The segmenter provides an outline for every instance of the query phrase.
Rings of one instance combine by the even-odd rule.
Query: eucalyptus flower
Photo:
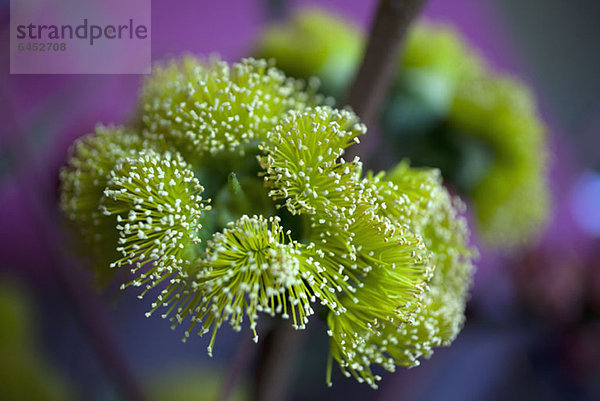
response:
[[[423,307],[414,324],[388,328],[385,332],[389,344],[385,351],[394,356],[397,365],[408,366],[418,365],[418,358],[431,356],[433,347],[446,346],[452,342],[462,327],[464,320],[464,311],[473,272],[473,261],[477,256],[476,250],[469,245],[469,233],[466,220],[462,214],[466,209],[460,198],[451,196],[443,186],[439,170],[410,168],[407,162],[403,162],[386,174],[379,174],[371,179],[380,189],[379,193],[381,201],[391,207],[382,210],[384,214],[395,220],[400,220],[408,215],[410,220],[404,220],[414,231],[422,235],[425,244],[431,252],[431,262],[436,267],[423,301]],[[410,209],[404,216],[399,216],[397,210],[403,206],[394,203],[400,194],[404,194],[408,200],[404,209]]]
[[[316,82],[311,81],[307,87],[300,81],[288,78],[279,70],[272,67],[267,61],[248,58],[232,65],[214,58],[209,60],[198,59],[188,56],[161,66],[155,66],[153,74],[144,82],[140,98],[140,119],[144,136],[154,141],[165,142],[179,151],[196,165],[208,156],[224,152],[243,154],[248,146],[263,139],[265,134],[276,125],[279,120],[288,110],[301,109],[325,100],[314,94]]]
[[[70,148],[67,165],[60,172],[61,189],[60,194],[60,205],[70,223],[76,230],[78,236],[86,246],[86,253],[91,253],[90,259],[100,279],[105,280],[110,272],[107,266],[112,257],[116,256],[117,234],[115,230],[115,220],[102,214],[99,208],[111,171],[121,158],[133,155],[142,148],[142,140],[133,130],[123,127],[98,125],[93,133],[84,136],[76,141]]]
[[[254,334],[254,341],[259,341],[256,329],[259,312],[292,320],[294,327],[299,329],[304,328],[309,316],[314,313],[310,303],[314,298],[303,279],[302,266],[309,262],[301,251],[301,245],[290,238],[290,231],[285,232],[278,217],[266,219],[259,216],[243,216],[222,231],[214,234],[203,255],[196,263],[196,274],[191,280],[190,285],[182,290],[165,290],[158,300],[166,304],[172,303],[171,311],[176,310],[173,306],[177,305],[174,322],[181,322],[187,315],[191,316],[191,325],[185,334],[186,339],[195,325],[200,325],[199,334],[203,335],[213,329],[208,349],[211,355],[217,331],[224,322],[229,322],[234,330],[239,331],[245,315]]]
[[[342,297],[341,302],[348,312],[341,315],[330,314],[328,318],[331,340],[331,357],[338,361],[343,372],[376,388],[380,376],[372,374],[371,365],[378,364],[388,371],[394,371],[396,366],[418,366],[418,358],[431,356],[433,347],[449,345],[458,333],[464,320],[464,311],[475,252],[468,244],[468,231],[465,219],[459,215],[465,208],[458,198],[453,199],[442,185],[439,171],[435,169],[411,169],[404,161],[388,173],[373,174],[368,173],[364,180],[372,186],[372,193],[380,206],[375,211],[381,220],[401,228],[405,236],[400,243],[406,247],[395,246],[396,252],[405,252],[405,260],[392,269],[386,268],[372,269],[351,300]],[[413,279],[422,279],[405,288],[413,290],[412,309],[409,314],[398,314],[407,310],[408,303],[402,310],[398,290],[407,284],[408,272],[419,272],[422,265],[427,265],[426,276],[413,275]],[[380,244],[375,249],[382,251],[386,248]],[[328,369],[328,381],[330,381],[331,363]]]
[[[404,226],[394,225],[389,219],[362,214],[357,217],[362,230],[355,228],[355,232],[365,234],[358,243],[357,261],[368,266],[368,272],[358,288],[353,294],[340,297],[340,302],[346,312],[339,314],[329,313],[327,321],[329,327],[330,343],[330,357],[337,360],[343,373],[348,376],[353,375],[360,382],[364,381],[374,387],[379,377],[372,374],[370,364],[381,364],[387,368],[394,365],[381,358],[374,356],[371,349],[382,335],[381,331],[390,326],[396,327],[403,324],[412,325],[418,317],[433,269],[429,261],[429,254],[421,238],[407,230]],[[331,360],[328,365],[327,380],[331,386]]]
[[[152,150],[143,150],[138,155],[121,159],[111,172],[110,179],[104,192],[104,201],[100,208],[106,216],[116,215],[116,231],[120,234],[117,249],[123,256],[112,263],[111,267],[131,266],[132,273],[137,273],[140,269],[147,267],[130,284],[137,286],[146,286],[145,292],[159,283],[176,275],[175,280],[186,275],[185,269],[194,255],[194,245],[199,243],[198,232],[202,227],[199,221],[202,211],[211,209],[199,194],[204,190],[186,163],[179,154],[172,154],[168,151],[162,154]]]
[[[351,171],[355,168],[341,158],[345,149],[353,143],[359,143],[358,136],[366,132],[366,127],[359,123],[355,114],[346,110],[337,110],[326,107],[318,107],[302,113],[298,112],[289,114],[274,130],[268,133],[265,144],[261,148],[266,155],[260,159],[261,165],[266,171],[265,179],[273,189],[268,194],[275,199],[283,199],[288,210],[293,214],[305,213],[316,214],[318,209],[332,213],[337,213],[336,217],[343,218],[344,207],[340,203],[347,204],[346,208],[351,208],[351,200],[346,197],[356,181]]]

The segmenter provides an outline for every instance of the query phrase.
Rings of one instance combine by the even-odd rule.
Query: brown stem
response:
[[[426,0],[380,0],[374,21],[371,27],[366,50],[360,67],[350,89],[345,103],[351,106],[354,110],[368,126],[375,122],[379,115],[381,107],[384,101],[396,68],[402,41],[412,20],[416,17]]]
[[[292,328],[288,320],[278,322],[277,326],[271,331],[261,343],[261,349],[259,353],[259,358],[255,374],[254,386],[252,396],[252,401],[276,401],[288,399],[286,395],[290,382],[291,371],[297,356],[304,333]]]
[[[116,385],[124,400],[133,401],[145,401],[146,399],[141,388],[138,384],[137,379],[131,369],[119,344],[104,302],[90,285],[87,278],[74,263],[66,259],[55,262],[55,269],[59,283],[74,308],[76,317],[80,324],[86,337],[94,349],[105,369]]]
[[[254,353],[254,345],[249,334],[247,333],[242,333],[242,338],[240,338],[237,348],[231,362],[228,372],[221,385],[217,399],[219,401],[228,401],[234,392],[235,388],[238,383],[243,372],[245,371],[249,361]]]
[[[270,21],[274,21],[281,20],[285,17],[289,10],[289,0],[265,0],[263,4],[263,8],[266,12],[267,20]]]

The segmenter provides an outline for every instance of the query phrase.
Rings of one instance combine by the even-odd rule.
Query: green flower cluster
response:
[[[400,58],[393,86],[385,106],[381,121],[387,154],[377,154],[380,160],[410,158],[415,165],[439,167],[447,181],[469,199],[473,204],[482,236],[488,245],[507,249],[516,247],[533,239],[548,215],[549,198],[546,180],[546,149],[543,126],[531,95],[525,86],[514,79],[494,72],[454,29],[447,26],[418,23],[409,33]],[[342,98],[359,63],[365,35],[350,22],[318,9],[304,9],[294,14],[290,20],[266,28],[259,40],[255,52],[261,57],[275,59],[281,68],[293,76],[304,77],[315,75],[326,83],[333,82],[327,88],[332,96]]]
[[[377,364],[388,370],[418,364],[418,358],[431,355],[433,347],[450,344],[462,326],[474,252],[469,246],[461,202],[448,194],[436,169],[413,169],[404,162],[388,173],[364,173],[359,157],[347,162],[343,157],[347,148],[357,142],[367,129],[353,112],[329,107],[313,86],[288,78],[263,60],[247,59],[231,65],[218,60],[201,60],[187,57],[155,69],[142,88],[138,113],[131,127],[98,127],[95,132],[78,140],[61,175],[61,203],[70,222],[93,248],[112,248],[106,268],[129,268],[131,276],[122,286],[142,287],[140,296],[156,297],[147,316],[158,310],[175,325],[186,324],[185,336],[211,334],[208,350],[211,355],[219,328],[225,323],[240,331],[245,319],[257,342],[261,314],[290,320],[295,329],[304,329],[318,308],[326,318],[331,345],[328,382],[333,358],[338,362],[343,372],[375,387],[379,378],[371,369]]]

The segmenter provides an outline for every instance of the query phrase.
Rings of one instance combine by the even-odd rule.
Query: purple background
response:
[[[530,83],[539,95],[543,113],[552,130],[551,144],[553,151],[551,178],[555,212],[541,243],[518,257],[508,257],[483,250],[466,327],[452,348],[441,350],[421,367],[386,376],[378,393],[335,374],[333,390],[324,387],[325,350],[319,330],[309,332],[308,351],[295,372],[294,399],[464,400],[469,399],[592,399],[599,394],[597,382],[599,367],[589,358],[598,355],[598,299],[593,297],[600,289],[598,238],[587,235],[574,223],[570,210],[570,195],[577,177],[594,167],[593,149],[598,149],[598,103],[586,102],[587,107],[570,107],[562,100],[571,98],[576,106],[588,95],[581,84],[571,93],[555,83],[558,72],[544,67],[562,54],[564,73],[576,83],[595,70],[597,60],[590,54],[587,67],[579,72],[566,56],[577,50],[567,42],[551,44],[531,39],[539,36],[536,27],[553,19],[526,9],[533,19],[524,22],[514,10],[521,10],[515,1],[431,0],[424,13],[428,18],[453,22],[486,57],[495,68],[512,73]],[[37,302],[41,337],[50,360],[74,382],[75,388],[91,400],[110,399],[115,393],[71,314],[66,298],[58,291],[52,265],[58,263],[53,242],[47,237],[58,225],[57,194],[57,175],[69,145],[97,123],[125,123],[133,108],[141,75],[9,75],[8,7],[0,8],[0,40],[6,50],[0,54],[0,257],[0,270],[22,277],[33,288]],[[203,54],[217,52],[230,61],[247,54],[256,35],[269,18],[265,1],[243,1],[154,0],[152,6],[152,57],[154,61],[188,52]],[[238,337],[221,329],[213,361],[205,357],[206,339],[194,339],[183,346],[179,341],[182,333],[169,331],[167,322],[143,317],[147,305],[130,292],[110,291],[105,297],[111,306],[110,319],[136,372],[143,378],[182,363],[218,369],[227,365]],[[328,1],[292,1],[293,6],[322,4],[367,26],[376,1]],[[589,92],[598,89],[597,81],[589,80]],[[64,242],[59,251],[69,253],[70,243]],[[582,40],[588,37],[582,15]],[[582,319],[590,314],[588,305],[596,305],[591,318]],[[578,29],[575,21],[570,29]]]

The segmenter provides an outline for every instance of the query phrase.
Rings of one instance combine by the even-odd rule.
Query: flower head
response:
[[[362,214],[357,217],[358,222],[352,231],[357,234],[353,240],[357,244],[356,263],[368,266],[367,273],[354,293],[340,297],[340,302],[346,312],[338,314],[329,313],[327,321],[329,326],[330,344],[330,357],[337,360],[343,372],[348,376],[353,375],[360,382],[364,381],[376,388],[377,377],[371,371],[370,364],[380,364],[389,369],[394,366],[394,361],[377,354],[379,342],[384,329],[401,325],[412,325],[418,319],[429,280],[433,271],[428,251],[421,238],[408,231],[405,226],[394,225],[387,217],[371,216]],[[328,366],[328,380],[330,385],[331,365]]]
[[[308,317],[314,313],[310,304],[312,297],[310,290],[304,282],[301,270],[307,262],[301,251],[301,245],[290,238],[290,233],[281,228],[279,217],[268,218],[243,216],[221,232],[215,233],[202,257],[197,261],[197,272],[183,291],[176,292],[167,290],[161,295],[159,302],[169,303],[174,301],[179,304],[174,317],[174,322],[180,322],[190,314],[192,324],[186,333],[186,338],[197,324],[201,326],[199,334],[203,335],[212,329],[212,336],[208,349],[211,354],[217,330],[224,322],[228,322],[236,330],[240,330],[245,314],[257,341],[258,337],[256,330],[259,311],[272,315],[279,314],[285,319],[291,319],[296,328],[303,328],[308,321]]]
[[[216,59],[201,60],[188,56],[164,66],[155,66],[153,74],[145,81],[140,98],[142,130],[145,136],[155,141],[166,142],[191,159],[196,166],[206,156],[226,152],[243,154],[248,146],[255,146],[288,110],[299,110],[323,100],[314,94],[314,87],[310,86],[304,90],[303,83],[289,78],[264,60],[246,59],[232,65]]]
[[[129,284],[137,286],[147,286],[144,292],[159,283],[176,275],[176,280],[187,275],[185,269],[193,258],[195,252],[194,245],[199,242],[198,232],[201,228],[199,221],[202,212],[210,208],[199,194],[204,190],[179,154],[159,153],[152,150],[143,150],[136,156],[121,159],[111,172],[110,179],[104,192],[105,197],[102,207],[104,214],[108,216],[116,215],[116,230],[119,234],[119,245],[116,249],[123,255],[110,266],[131,266],[132,272],[137,273],[141,268],[148,267]]]
[[[265,143],[261,148],[265,156],[260,159],[261,165],[265,171],[265,180],[272,189],[269,194],[276,200],[283,199],[287,208],[292,214],[326,212],[342,211],[342,204],[350,205],[351,201],[348,197],[356,183],[353,172],[357,166],[345,162],[341,157],[348,146],[359,142],[358,137],[366,131],[365,125],[359,123],[356,115],[349,111],[332,109],[328,107],[318,107],[304,112],[292,113],[282,120],[279,125],[267,134]]]
[[[60,198],[61,207],[67,217],[85,243],[87,252],[91,252],[92,263],[100,277],[106,277],[110,271],[107,267],[109,261],[116,253],[117,234],[114,229],[115,225],[115,219],[103,215],[100,209],[100,203],[112,169],[121,158],[133,155],[142,148],[142,139],[133,131],[124,127],[106,126],[98,125],[93,133],[87,135],[77,140],[70,149],[68,163],[61,171],[60,176],[61,185]]]
[[[390,319],[393,315],[386,311],[383,294],[394,293],[401,286],[394,283],[392,275],[398,272],[387,269],[373,270],[364,281],[364,285],[355,293],[355,298],[380,315],[375,324],[364,327],[365,317],[357,318],[364,312],[342,298],[342,303],[347,309],[348,313],[338,316],[330,314],[328,321],[330,327],[332,356],[339,361],[343,372],[376,387],[377,376],[373,375],[370,365],[379,364],[387,370],[394,371],[396,366],[416,366],[419,362],[418,358],[431,356],[434,347],[450,344],[461,328],[464,320],[464,310],[473,269],[472,262],[476,252],[468,246],[468,232],[465,219],[458,214],[464,209],[459,199],[453,199],[442,185],[438,169],[411,169],[405,161],[387,174],[367,174],[366,181],[370,182],[381,207],[376,211],[381,217],[397,224],[403,224],[418,235],[412,243],[429,252],[412,254],[415,260],[405,259],[405,266],[412,266],[413,272],[426,257],[431,266],[429,271],[431,275],[426,290],[414,293],[419,299],[411,314]]]

